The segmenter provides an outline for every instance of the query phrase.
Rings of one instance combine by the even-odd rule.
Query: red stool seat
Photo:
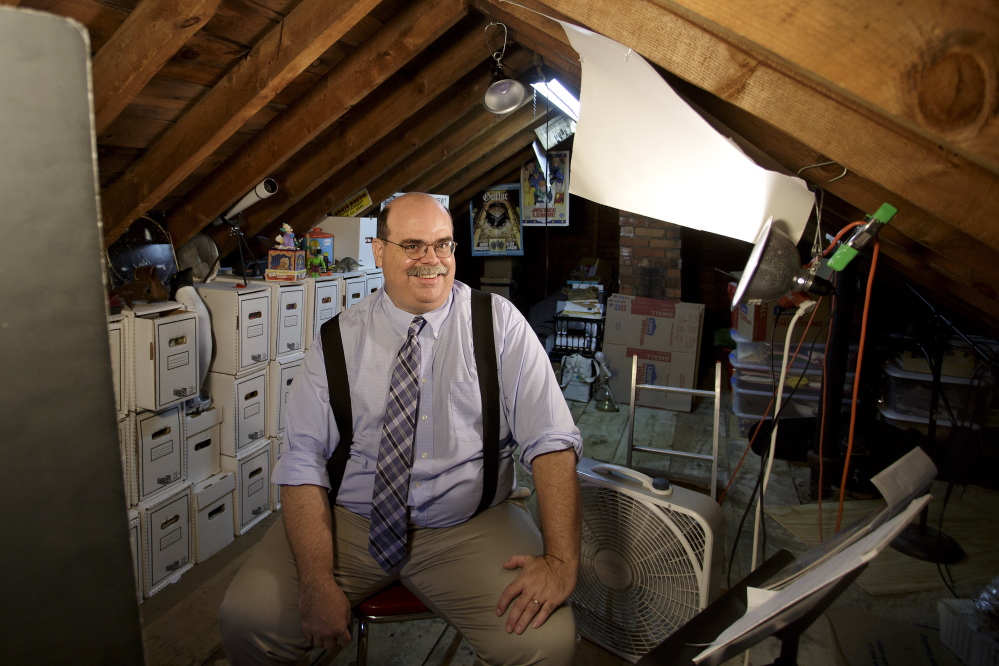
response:
[[[396,582],[363,602],[358,606],[363,615],[380,617],[426,613],[431,612],[410,590],[400,583]]]

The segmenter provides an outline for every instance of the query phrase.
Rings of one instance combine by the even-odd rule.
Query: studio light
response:
[[[501,61],[504,56],[507,42],[507,27],[501,23],[491,23],[485,27],[486,32],[491,26],[501,26],[503,30],[503,45],[501,49],[492,53],[494,61],[492,68],[492,81],[485,93],[482,102],[485,109],[493,113],[502,115],[514,111],[522,105],[527,97],[527,89],[521,82],[508,77],[504,74]]]

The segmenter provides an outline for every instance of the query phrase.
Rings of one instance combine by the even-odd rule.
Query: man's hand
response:
[[[577,567],[563,562],[551,555],[536,556],[518,555],[510,558],[504,565],[505,570],[522,569],[518,578],[505,589],[500,598],[496,610],[497,616],[501,616],[513,602],[505,627],[508,633],[522,634],[530,623],[533,628],[539,628],[548,618],[569,596],[575,587]]]
[[[300,586],[299,608],[305,637],[314,647],[323,648],[331,652],[336,652],[338,647],[348,646],[352,638],[349,630],[351,614],[350,605],[346,597],[334,581],[331,579],[322,583],[314,581]]]

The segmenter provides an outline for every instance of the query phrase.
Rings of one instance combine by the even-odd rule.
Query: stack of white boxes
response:
[[[377,219],[362,217],[342,217],[326,216],[314,227],[334,236],[334,259],[339,260],[348,257],[355,259],[360,265],[357,271],[341,274],[346,282],[345,309],[354,305],[366,296],[380,289],[383,283],[382,269],[376,268],[371,243],[377,232]]]
[[[215,345],[214,359],[205,383],[215,405],[221,405],[224,417],[221,424],[221,468],[234,474],[235,500],[231,513],[234,535],[242,535],[269,514],[270,444],[265,428],[267,400],[267,363],[275,357],[276,338],[294,346],[296,341],[276,336],[271,287],[265,283],[247,284],[233,280],[218,280],[196,286],[210,313]],[[210,492],[199,504],[199,512],[213,504]],[[299,298],[297,311],[304,305],[304,288],[300,287],[296,293]],[[289,353],[300,354],[301,341],[295,349],[284,347]]]
[[[136,575],[137,594],[140,598],[152,596],[192,566],[191,545],[190,482],[187,477],[182,403],[196,393],[199,374],[197,316],[175,301],[140,305],[109,318],[108,327],[116,405],[119,422],[119,444],[122,460]]]

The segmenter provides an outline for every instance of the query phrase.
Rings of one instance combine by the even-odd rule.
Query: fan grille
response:
[[[582,489],[583,512],[581,565],[578,584],[572,598],[577,625],[583,634],[620,655],[637,659],[649,651],[701,610],[701,584],[706,538],[703,527],[691,516],[635,499],[616,490],[584,485]]]

